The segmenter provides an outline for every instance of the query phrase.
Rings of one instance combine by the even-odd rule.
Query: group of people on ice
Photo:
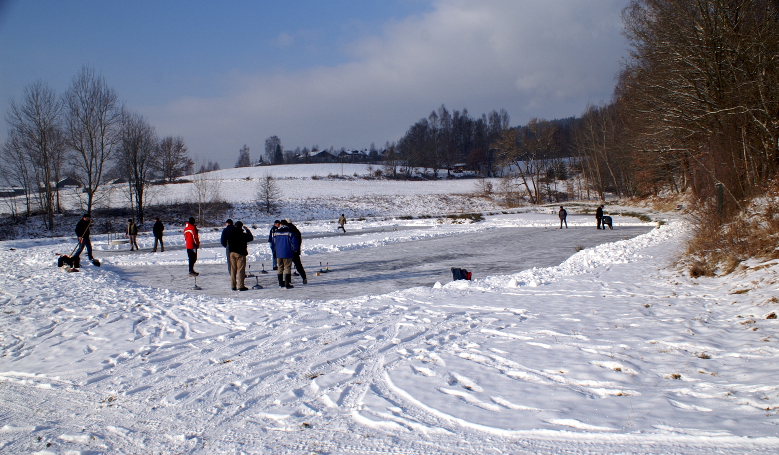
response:
[[[597,229],[606,229],[607,224],[610,229],[613,229],[612,224],[612,220],[610,216],[604,216],[604,205],[601,204],[596,210],[596,225]],[[567,213],[566,209],[561,205],[558,211],[558,216],[560,220],[560,229],[563,229],[564,224],[566,229],[568,228],[567,221]]]
[[[269,233],[268,240],[272,252],[274,265],[272,270],[277,270],[279,287],[292,288],[292,268],[293,263],[304,284],[308,284],[305,271],[300,259],[302,235],[299,229],[288,219],[274,221]],[[248,255],[248,243],[254,241],[254,236],[250,229],[240,221],[235,222],[231,219],[227,219],[219,241],[225,250],[228,273],[230,277],[230,286],[233,291],[245,291],[249,289],[245,286],[246,271],[246,259]],[[184,230],[185,247],[188,257],[189,275],[195,277],[200,274],[194,269],[200,244],[199,235],[194,217],[191,217],[185,225]]]

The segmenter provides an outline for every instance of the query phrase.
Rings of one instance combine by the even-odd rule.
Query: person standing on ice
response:
[[[304,269],[300,258],[300,254],[302,250],[302,234],[298,228],[291,222],[289,218],[286,218],[287,225],[297,240],[298,248],[293,257],[293,263],[301,278],[303,284],[307,284],[307,280],[306,273]]]
[[[291,268],[295,252],[299,252],[299,245],[296,238],[288,226],[286,220],[281,220],[281,225],[273,234],[273,247],[276,253],[278,269],[278,276],[279,286],[289,289],[294,287],[291,283]]]
[[[567,223],[567,212],[562,205],[558,211],[558,215],[560,220],[560,229],[564,228],[563,227],[563,223],[565,223],[565,228],[567,229],[568,228]]]
[[[154,247],[152,252],[157,252],[157,247],[158,241],[161,248],[161,252],[164,252],[164,248],[163,237],[164,226],[159,217],[155,217],[155,223],[153,226],[153,233],[155,240]]]
[[[91,216],[87,213],[82,216],[82,219],[77,224],[75,228],[75,232],[78,238],[79,245],[72,257],[75,258],[79,257],[86,246],[88,259],[94,263],[93,253],[90,238]]]
[[[597,229],[601,229],[602,223],[602,219],[604,215],[604,207],[605,206],[601,205],[597,208],[595,216],[596,217]]]
[[[228,241],[234,229],[233,220],[228,218],[225,223],[225,227],[222,232],[220,241],[221,245],[225,248],[225,253],[227,262],[228,274],[232,276],[231,267],[231,259],[230,250],[229,246]]]
[[[138,230],[137,226],[132,219],[128,219],[128,223],[126,229],[126,233],[130,241],[131,251],[135,249],[141,249],[138,247],[137,240]]]
[[[246,259],[248,255],[248,243],[253,241],[253,235],[249,229],[243,225],[242,221],[237,221],[230,232],[227,241],[228,248],[230,256],[230,284],[232,290],[247,291],[248,289],[245,285],[245,279]]]
[[[275,220],[274,223],[269,232],[268,242],[269,242],[272,253],[272,270],[278,270],[277,259],[273,238],[273,234],[279,229],[280,225],[280,220]]]
[[[184,228],[183,235],[184,233],[185,246],[188,258],[189,274],[191,276],[197,276],[200,274],[194,270],[194,266],[197,260],[197,251],[200,245],[199,236],[196,224],[194,217],[190,217]]]
[[[345,229],[344,225],[345,225],[347,221],[343,213],[341,215],[338,221],[339,226],[338,230],[339,229],[343,230],[344,234],[346,232]]]

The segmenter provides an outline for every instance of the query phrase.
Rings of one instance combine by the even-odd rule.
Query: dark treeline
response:
[[[690,192],[701,201],[715,201],[720,214],[737,211],[748,200],[763,193],[779,169],[779,3],[766,0],[633,0],[623,12],[625,34],[632,48],[630,59],[621,71],[612,103],[590,108],[583,114],[576,147],[588,161],[591,181],[601,188],[609,188],[622,195],[652,195],[663,191]]]
[[[547,121],[534,119],[526,126],[511,127],[508,113],[503,109],[472,118],[466,109],[450,111],[443,105],[428,116],[414,123],[396,144],[388,144],[388,150],[384,155],[385,165],[393,176],[401,172],[409,173],[414,169],[420,169],[426,174],[429,170],[436,178],[441,170],[449,172],[458,164],[464,165],[484,176],[491,177],[503,175],[507,170],[506,166],[526,159],[541,158],[539,151],[530,148],[529,144],[540,132],[538,126],[543,124],[550,136],[546,138],[548,149],[543,154],[544,159],[551,160],[574,155],[573,131],[580,120],[573,118]],[[516,153],[508,153],[506,136],[511,136],[510,148],[523,151]],[[527,146],[522,150],[522,143]]]
[[[508,169],[524,182],[532,202],[543,202],[540,194],[529,183],[539,184],[537,177],[549,171],[559,157],[573,157],[588,187],[602,200],[608,192],[621,197],[654,195],[668,192],[689,193],[700,200],[715,202],[721,215],[742,208],[745,201],[762,194],[779,172],[779,2],[767,0],[634,0],[623,11],[624,33],[631,47],[630,56],[619,75],[612,101],[603,105],[587,107],[579,119],[552,120],[534,119],[524,126],[509,127],[506,111],[495,112],[472,119],[465,110],[449,113],[444,106],[413,125],[396,146],[395,154],[408,166],[434,170],[450,168],[454,162],[464,162],[490,177],[499,169]]]

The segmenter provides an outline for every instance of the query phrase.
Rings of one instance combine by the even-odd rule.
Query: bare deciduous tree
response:
[[[53,90],[40,81],[25,88],[21,103],[12,102],[6,118],[12,132],[7,153],[17,155],[20,177],[24,172],[21,167],[29,166],[29,175],[35,178],[35,192],[45,215],[45,224],[50,231],[54,227],[55,197],[64,155],[63,135],[60,122],[61,104]]]
[[[639,132],[631,137],[632,148],[644,154],[666,154],[682,165],[674,172],[686,172],[692,189],[701,197],[711,197],[717,185],[724,188],[733,202],[759,194],[762,187],[779,173],[779,73],[776,69],[779,50],[779,2],[765,0],[633,0],[623,13],[626,35],[632,47],[631,60],[623,72],[622,97],[628,99],[632,111],[627,116],[640,125]],[[669,162],[663,157],[661,163]]]
[[[178,178],[185,175],[193,173],[194,164],[193,160],[187,156],[187,147],[182,137],[178,136],[177,137],[169,136],[161,140],[159,146],[159,152],[158,169],[165,181],[172,183]]]
[[[532,204],[536,204],[538,200],[534,195],[535,193],[531,187],[528,178],[532,179],[532,175],[526,172],[518,137],[518,128],[508,128],[501,133],[496,141],[491,146],[497,153],[499,159],[508,166],[513,165],[516,170],[516,173],[509,172],[504,178],[503,185],[505,192],[517,192],[516,187],[518,186],[513,180],[520,179]]]
[[[191,195],[195,202],[198,208],[198,214],[197,219],[200,226],[205,226],[206,218],[212,211],[220,206],[222,202],[220,191],[221,187],[220,180],[216,178],[209,172],[194,174]]]
[[[34,177],[31,172],[27,157],[20,142],[12,129],[6,141],[6,142],[0,150],[0,175],[2,175],[3,182],[10,186],[17,186],[23,189],[24,195],[26,215],[30,216],[32,212],[32,194],[37,190]],[[11,202],[12,213],[16,216],[18,213],[18,208],[15,202],[15,197],[6,199]]]
[[[116,92],[107,86],[102,76],[98,76],[93,69],[85,66],[73,80],[71,86],[64,96],[66,143],[72,151],[72,165],[75,175],[83,186],[86,197],[86,212],[91,213],[99,188],[104,182],[104,172],[109,161],[113,159],[121,138],[121,110]]]
[[[262,212],[269,214],[276,213],[279,207],[279,198],[281,195],[281,190],[271,174],[267,173],[259,179],[256,185],[256,195],[259,207]]]
[[[139,225],[144,222],[144,209],[147,203],[147,193],[151,180],[153,170],[157,167],[159,144],[155,130],[143,116],[125,111],[122,116],[122,126],[121,143],[119,149],[120,162],[123,169],[123,173],[128,180],[130,201],[133,206]]]

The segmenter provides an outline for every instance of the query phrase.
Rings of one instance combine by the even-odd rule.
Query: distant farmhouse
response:
[[[326,151],[323,150],[321,151],[314,152],[309,155],[309,163],[335,163],[339,161],[339,158]]]
[[[355,150],[351,151],[344,151],[339,154],[339,158],[346,163],[356,163],[365,162],[369,160],[368,155],[362,151]]]
[[[59,189],[72,188],[78,188],[82,187],[82,186],[79,181],[74,178],[70,177],[68,177],[64,179],[59,181],[55,186]]]
[[[25,190],[20,187],[12,186],[14,187],[4,187],[0,188],[0,198],[10,198],[18,196],[21,196],[25,194]]]

